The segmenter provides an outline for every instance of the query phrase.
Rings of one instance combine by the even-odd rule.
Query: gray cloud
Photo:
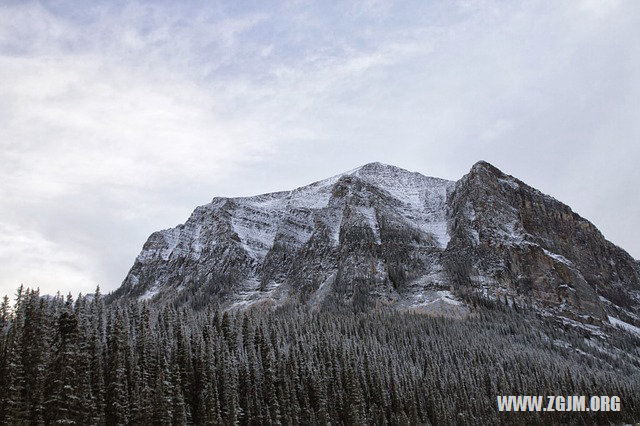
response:
[[[97,283],[108,291],[118,286],[149,232],[183,222],[194,207],[217,195],[247,195],[299,186],[373,160],[456,180],[478,159],[485,159],[568,204],[599,226],[606,236],[640,258],[640,197],[634,187],[638,184],[640,85],[639,8],[637,2],[531,2],[512,4],[493,2],[422,2],[397,4],[383,1],[367,1],[340,6],[298,1],[247,10],[238,5],[137,3],[96,5],[23,3],[0,6],[0,220],[0,293],[10,293],[21,282],[50,291],[92,291]]]

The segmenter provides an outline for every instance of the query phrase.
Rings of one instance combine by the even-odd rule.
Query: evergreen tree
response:
[[[48,376],[45,397],[45,421],[50,424],[82,424],[84,417],[82,397],[78,388],[78,375],[83,372],[78,371],[80,358],[80,353],[77,317],[73,307],[73,298],[69,295],[59,316],[57,322],[52,362],[48,369]]]
[[[554,323],[526,309],[477,300],[474,317],[462,319],[441,318],[381,309],[362,312],[317,310],[313,312],[294,306],[230,313],[209,306],[201,311],[189,311],[169,305],[129,302],[105,306],[98,289],[93,298],[40,297],[37,291],[20,288],[12,308],[5,299],[0,309],[0,424],[252,424],[520,424],[524,423],[615,424],[635,422],[640,416],[640,340],[627,333],[590,341],[570,329],[558,331]],[[618,412],[497,413],[495,396],[512,394],[619,395],[624,409]]]
[[[126,360],[128,340],[127,337],[127,330],[122,312],[117,310],[112,321],[111,330],[107,346],[107,381],[106,394],[105,417],[106,423],[111,425],[124,425],[128,423],[129,419],[129,385],[127,381]]]

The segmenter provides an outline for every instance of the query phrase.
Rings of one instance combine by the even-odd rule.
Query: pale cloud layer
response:
[[[531,2],[394,2],[373,0],[333,5],[303,1],[244,6],[245,2],[216,3],[206,2],[10,2],[0,5],[0,278],[0,294],[11,293],[21,283],[42,288],[43,292],[92,291],[98,283],[106,291],[117,288],[150,232],[184,222],[193,208],[218,195],[247,195],[296,187],[375,160],[428,174],[456,180],[481,158],[564,202],[595,223],[607,237],[640,258],[640,172],[637,166],[640,153],[640,3],[633,1]]]

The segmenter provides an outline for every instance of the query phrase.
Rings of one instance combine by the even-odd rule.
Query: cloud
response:
[[[305,2],[258,5],[191,3],[17,3],[0,7],[0,213],[4,231],[2,265],[13,260],[12,272],[0,277],[0,289],[9,294],[20,282],[40,284],[44,291],[92,291],[97,282],[108,290],[116,288],[149,233],[185,220],[193,208],[216,195],[246,195],[298,186],[376,159],[433,175],[457,179],[478,159],[486,159],[573,206],[614,240],[639,257],[639,197],[624,189],[640,177],[637,170],[639,128],[633,113],[639,109],[638,5],[632,2],[521,3],[473,2],[402,3],[367,1],[345,5]]]
[[[33,280],[48,292],[58,288],[92,290],[98,280],[109,279],[111,289],[124,272],[122,266],[116,271],[97,271],[96,265],[108,262],[125,238],[124,234],[109,247],[83,237],[88,235],[105,242],[108,232],[95,232],[104,223],[113,223],[123,233],[122,224],[157,216],[156,226],[175,213],[170,200],[179,187],[187,187],[194,182],[214,182],[248,157],[269,149],[254,135],[262,133],[265,124],[261,118],[222,117],[216,111],[224,109],[225,97],[205,90],[192,81],[190,72],[182,73],[175,58],[162,58],[160,45],[176,41],[185,50],[187,39],[183,33],[176,39],[169,36],[172,20],[143,35],[125,20],[120,33],[113,27],[98,23],[94,35],[52,15],[38,5],[21,5],[0,15],[12,24],[1,33],[0,78],[1,168],[0,211],[11,233],[5,242],[6,259],[12,251],[21,261],[14,266],[15,272],[2,277],[3,289]],[[234,44],[234,38],[251,27],[259,19],[223,21],[214,32],[214,41],[227,49]],[[76,36],[90,42],[78,51],[64,47]],[[23,35],[17,28],[30,28],[34,33],[24,41],[10,37]],[[122,60],[131,49],[142,55],[135,61]],[[71,253],[77,267],[66,276],[61,273],[70,263]],[[47,274],[42,259],[56,268],[56,273]],[[16,238],[17,231],[29,234],[28,238]],[[33,254],[24,257],[28,245],[32,245]],[[128,247],[129,263],[134,252]],[[72,241],[62,235],[72,236]]]
[[[10,294],[20,283],[36,287],[43,283],[56,283],[62,288],[74,289],[77,293],[80,289],[86,293],[95,290],[95,284],[98,278],[80,270],[83,260],[77,253],[62,244],[56,244],[31,229],[18,228],[10,224],[0,223],[0,262],[3,266],[3,280],[12,283],[14,287],[4,287],[4,294]],[[88,289],[88,279],[94,283],[94,288]]]

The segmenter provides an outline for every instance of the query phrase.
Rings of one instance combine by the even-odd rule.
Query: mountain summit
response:
[[[361,309],[383,306],[452,315],[466,315],[473,296],[529,306],[579,326],[589,327],[616,322],[632,330],[640,324],[640,264],[620,248],[606,240],[594,226],[564,205],[482,160],[457,182],[427,176],[376,162],[293,190],[239,198],[214,198],[211,203],[196,208],[185,224],[151,234],[114,298],[138,298],[189,304],[197,308],[213,302],[226,307],[241,307],[258,304],[279,304],[294,301],[313,307],[345,305]]]

